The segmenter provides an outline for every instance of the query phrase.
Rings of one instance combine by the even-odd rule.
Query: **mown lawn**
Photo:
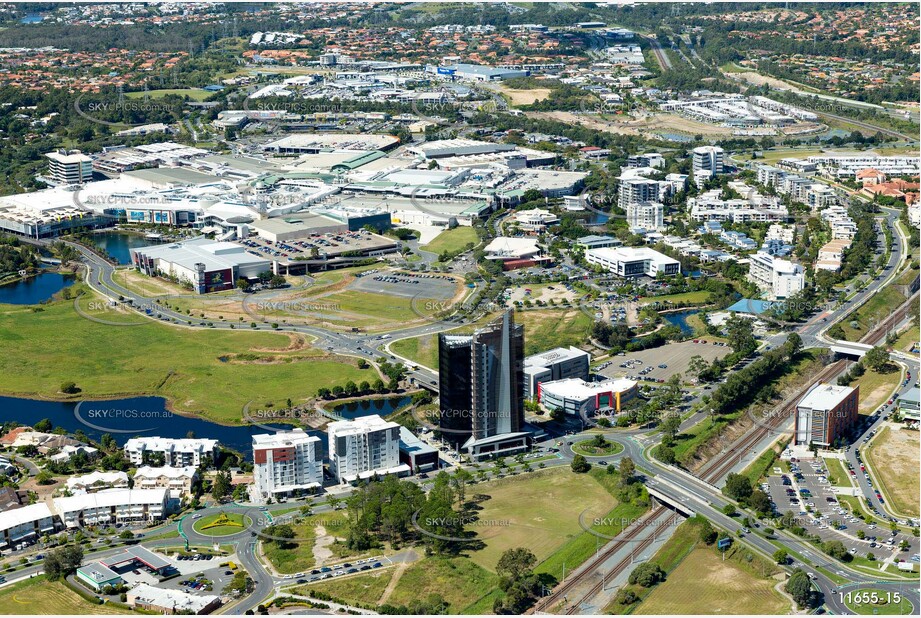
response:
[[[466,246],[469,243],[477,244],[479,239],[476,232],[473,227],[465,226],[458,226],[453,229],[442,232],[429,243],[421,247],[424,250],[440,255],[444,252],[452,254],[461,252]]]
[[[124,610],[113,606],[92,604],[70,589],[62,582],[48,582],[44,576],[35,577],[0,588],[0,615],[87,615],[102,614],[111,615],[124,613]]]

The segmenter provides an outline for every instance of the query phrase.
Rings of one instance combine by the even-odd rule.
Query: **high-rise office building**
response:
[[[49,161],[48,176],[53,182],[63,186],[82,184],[92,179],[93,170],[92,165],[93,159],[77,150],[59,150],[45,155]]]
[[[528,444],[528,434],[524,429],[523,391],[524,387],[524,340],[523,327],[514,323],[513,312],[507,312],[470,336],[441,335],[439,339],[441,420],[440,428],[446,439],[463,448],[475,459],[506,455],[526,449]]]

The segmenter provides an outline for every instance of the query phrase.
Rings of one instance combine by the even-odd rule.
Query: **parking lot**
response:
[[[789,512],[793,513],[796,526],[800,526],[826,540],[837,540],[842,542],[853,556],[863,558],[872,553],[878,562],[894,557],[895,561],[911,561],[918,564],[918,538],[903,532],[893,534],[890,528],[881,523],[867,523],[851,514],[845,506],[839,503],[838,496],[827,478],[827,470],[822,459],[790,460],[790,473],[777,473],[781,468],[776,468],[762,486],[774,503],[776,511],[782,516]],[[902,540],[909,540],[909,550],[900,550],[899,546]]]
[[[361,573],[389,566],[394,563],[383,555],[341,563],[336,565],[319,567],[306,572],[282,576],[284,580],[291,580],[291,583],[304,584]]]
[[[453,299],[458,290],[458,283],[452,276],[430,273],[413,273],[401,271],[376,270],[357,274],[355,280],[349,285],[349,289],[367,292],[382,293],[405,298],[419,298],[441,300],[448,300]]]
[[[248,252],[261,257],[278,261],[283,263],[293,261],[297,258],[306,259],[338,256],[348,252],[361,252],[379,250],[395,246],[395,241],[365,230],[355,232],[323,233],[310,233],[305,231],[303,237],[298,239],[271,241],[255,235],[236,241],[247,248]]]
[[[629,353],[609,359],[610,364],[598,372],[607,377],[626,377],[633,379],[663,382],[677,373],[686,376],[690,359],[699,355],[708,363],[717,358],[721,358],[732,352],[728,346],[717,345],[706,339],[700,339],[696,343],[692,340],[679,343],[669,343],[660,347],[633,353]]]

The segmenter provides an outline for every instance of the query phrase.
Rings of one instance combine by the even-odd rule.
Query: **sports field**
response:
[[[714,548],[696,548],[681,563],[637,608],[633,613],[645,615],[716,614],[784,614],[790,611],[790,603],[782,595],[774,590],[775,580],[756,577],[730,560],[722,561]]]
[[[0,615],[51,615],[58,614],[85,615],[100,614],[111,615],[124,613],[124,610],[113,606],[91,604],[61,582],[48,582],[43,575],[34,578],[15,583],[0,589]]]
[[[327,354],[311,349],[304,337],[279,333],[194,329],[163,325],[150,320],[135,326],[116,326],[95,322],[78,315],[72,302],[62,301],[44,305],[37,313],[27,306],[0,305],[0,335],[5,352],[0,360],[0,392],[11,395],[58,398],[61,384],[71,380],[80,388],[82,398],[146,395],[166,397],[174,410],[196,414],[229,424],[241,422],[243,406],[252,400],[264,403],[292,400],[299,403],[315,396],[318,388],[376,379],[374,369],[358,369],[356,360]],[[35,342],[47,342],[39,347]]]
[[[864,452],[871,469],[871,474],[881,487],[884,497],[889,501],[889,505],[896,513],[915,517],[919,516],[918,496],[921,491],[921,483],[917,474],[921,461],[919,457],[919,448],[921,441],[917,432],[901,429],[897,430],[887,426],[883,427]]]

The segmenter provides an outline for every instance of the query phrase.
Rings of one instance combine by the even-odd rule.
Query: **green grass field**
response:
[[[444,231],[427,244],[421,247],[421,249],[440,255],[444,252],[451,254],[462,252],[468,243],[477,244],[479,239],[476,232],[473,227],[465,226],[458,226],[453,229]]]
[[[773,589],[775,580],[757,576],[733,560],[722,561],[717,551],[713,548],[700,547],[695,549],[683,559],[678,567],[668,574],[666,581],[658,585],[653,591],[639,606],[634,613],[642,615],[716,614],[783,614],[790,610],[790,602]]]
[[[639,302],[642,306],[654,303],[665,304],[671,303],[675,304],[679,303],[690,304],[705,304],[708,300],[710,296],[710,291],[694,291],[683,293],[641,298]]]
[[[546,559],[572,538],[582,533],[580,514],[587,511],[582,520],[590,523],[593,518],[600,517],[615,507],[618,503],[605,489],[589,475],[574,474],[568,467],[538,471],[531,474],[501,479],[477,486],[476,493],[489,495],[490,499],[482,502],[478,516],[480,520],[508,524],[473,528],[486,545],[484,549],[470,553],[470,559],[483,568],[493,572],[503,551],[516,547],[528,547],[541,562]]]
[[[198,88],[193,88],[189,89],[161,89],[126,93],[125,96],[130,99],[142,99],[145,95],[152,99],[162,98],[169,95],[177,95],[187,97],[198,102],[202,101],[214,93]]]
[[[858,385],[860,390],[859,399],[859,412],[865,414],[869,414],[888,400],[895,390],[901,380],[901,372],[894,368],[887,373],[880,373],[873,370],[868,370],[861,376],[850,383],[851,387]]]
[[[829,457],[824,459],[828,472],[828,479],[831,485],[835,486],[846,487],[852,486],[851,477],[846,468],[842,460]]]
[[[252,520],[247,516],[237,513],[228,513],[220,512],[201,518],[193,523],[193,530],[203,535],[214,536],[225,536],[237,534],[243,532],[252,525]]]
[[[578,346],[586,341],[592,327],[592,318],[578,309],[549,309],[545,310],[530,310],[515,312],[515,322],[525,326],[525,354],[530,355],[556,347]],[[389,346],[394,352],[417,363],[434,369],[438,369],[438,339],[436,335],[424,335],[424,336],[396,341]],[[468,334],[489,320],[484,319],[479,321],[477,326],[468,324],[451,331],[452,334]]]
[[[334,598],[346,600],[353,603],[376,605],[394,575],[394,568],[374,570],[370,573],[348,577],[333,579],[317,584],[295,588],[294,591],[299,594],[307,595],[312,591],[321,591],[333,596]]]
[[[771,448],[767,450],[763,453],[742,472],[742,476],[746,476],[755,487],[761,479],[770,473],[780,453],[782,452],[789,440],[783,439],[773,444]]]
[[[62,582],[48,582],[43,575],[15,583],[0,589],[0,615],[86,615],[103,614],[107,615],[122,614],[124,610],[113,606],[92,604],[70,589]]]
[[[873,326],[889,316],[890,312],[903,304],[907,298],[901,292],[891,286],[886,286],[869,300],[857,311],[847,316],[840,324],[845,333],[846,341],[857,341]],[[856,328],[851,325],[854,320],[858,323]]]
[[[13,395],[59,398],[61,384],[71,380],[81,389],[80,398],[99,398],[144,395],[167,397],[175,411],[191,413],[229,424],[241,422],[243,406],[252,400],[262,406],[288,399],[301,401],[314,397],[318,388],[342,385],[348,380],[373,380],[377,374],[371,369],[360,370],[348,359],[332,356],[314,359],[303,338],[277,333],[191,329],[167,326],[148,320],[137,326],[114,326],[87,320],[75,312],[72,302],[64,301],[43,305],[38,313],[26,306],[0,305],[0,335],[5,353],[0,361],[0,392]],[[223,362],[219,359],[242,353],[259,353],[271,358],[256,363]]]
[[[341,600],[373,604],[385,603],[394,606],[407,605],[416,600],[423,599],[433,594],[441,597],[449,603],[448,613],[456,614],[471,613],[466,608],[477,603],[484,595],[491,594],[498,584],[498,577],[464,557],[450,558],[430,556],[409,564],[401,573],[401,566],[365,575],[360,575],[321,583],[298,589],[304,591],[317,590],[326,592]],[[384,599],[384,594],[390,584],[394,586],[391,593]],[[488,611],[492,609],[491,602]]]

